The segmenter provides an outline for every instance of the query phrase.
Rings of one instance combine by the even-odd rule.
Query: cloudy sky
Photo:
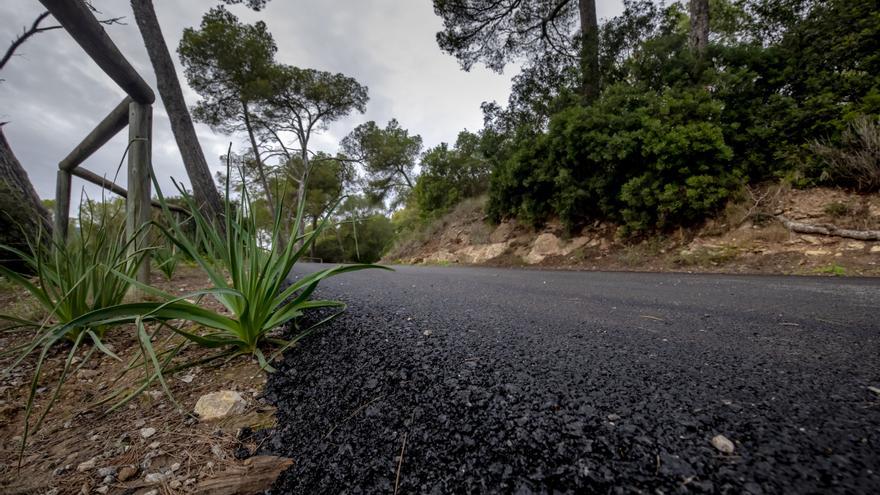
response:
[[[334,152],[342,138],[357,125],[371,119],[383,124],[394,117],[405,127],[423,137],[426,147],[454,140],[460,129],[478,130],[482,125],[481,101],[507,101],[514,66],[501,75],[479,68],[464,73],[454,58],[439,51],[434,36],[441,27],[440,19],[434,15],[431,0],[272,0],[262,12],[254,13],[242,7],[229,8],[247,23],[264,19],[278,46],[277,60],[293,65],[344,73],[368,86],[370,99],[366,115],[356,114],[338,122],[312,142],[315,149]],[[0,122],[8,121],[3,130],[41,198],[54,198],[56,164],[125,96],[65,33],[58,29],[32,37],[19,50],[0,76]],[[107,27],[108,34],[155,90],[155,80],[128,2],[121,0],[93,0],[106,17],[124,16],[126,24]],[[158,94],[154,112],[153,164],[164,191],[171,191],[170,176],[186,181],[186,175]],[[198,26],[202,14],[218,2],[209,0],[153,0],[167,44],[175,52],[184,27]],[[5,0],[0,3],[0,40],[7,44],[43,10],[37,0]],[[125,130],[82,165],[101,175],[114,176],[126,144]],[[215,170],[222,168],[218,158],[232,140],[238,148],[242,136],[225,136],[197,123],[197,131],[209,165]],[[615,16],[622,10],[622,0],[597,0],[599,18]],[[174,52],[187,103],[192,106],[199,96],[187,87]],[[100,197],[100,188],[89,186],[85,189],[91,197]],[[87,184],[74,177],[75,192]],[[116,181],[125,185],[124,169]]]

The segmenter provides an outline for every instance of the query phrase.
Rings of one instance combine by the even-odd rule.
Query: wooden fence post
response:
[[[66,243],[67,239],[70,209],[71,191],[71,174],[65,170],[59,169],[57,173],[56,190],[56,199],[54,224],[55,238],[59,243]]]
[[[132,102],[129,106],[129,128],[128,177],[128,197],[126,203],[126,228],[127,238],[131,240],[140,229],[140,234],[136,237],[130,246],[130,250],[142,249],[147,247],[148,237],[146,229],[141,230],[142,226],[150,221],[151,195],[150,163],[151,159],[151,132],[152,110],[151,105]],[[150,256],[145,256],[137,272],[137,281],[148,285],[150,281]],[[138,298],[143,297],[142,291],[135,290],[133,295]]]

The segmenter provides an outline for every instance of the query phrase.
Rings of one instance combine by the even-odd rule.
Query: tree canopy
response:
[[[363,165],[365,176],[365,193],[379,201],[389,200],[392,207],[403,204],[415,185],[417,161],[422,149],[422,138],[418,135],[410,136],[409,131],[401,127],[396,119],[391,119],[383,130],[373,121],[359,125],[341,142],[341,146],[347,156]]]

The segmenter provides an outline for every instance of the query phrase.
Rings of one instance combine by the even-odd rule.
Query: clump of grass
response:
[[[636,267],[644,265],[661,256],[664,252],[664,240],[660,237],[649,237],[641,242],[634,244],[626,245],[622,251],[617,256],[620,261],[627,266]]]
[[[814,272],[818,274],[823,274],[835,276],[846,276],[847,272],[845,267],[842,266],[835,263],[830,264],[830,265],[818,268]]]
[[[674,257],[673,262],[678,265],[685,266],[716,266],[725,264],[736,259],[738,255],[738,249],[733,246],[723,246],[715,248],[702,247],[692,251],[683,251]]]
[[[27,402],[21,448],[22,453],[30,432],[38,429],[56,401],[71,369],[75,355],[82,345],[92,344],[79,366],[85,365],[97,350],[118,360],[121,359],[103,344],[105,333],[113,324],[113,319],[93,320],[88,316],[100,312],[112,311],[123,303],[131,285],[130,281],[146,254],[146,250],[134,251],[121,228],[113,228],[114,224],[122,221],[106,211],[106,201],[99,206],[87,201],[81,205],[79,217],[80,228],[73,233],[70,241],[56,240],[45,242],[41,234],[28,242],[30,253],[6,246],[0,248],[17,255],[35,275],[34,279],[0,266],[0,274],[27,291],[40,310],[31,313],[47,315],[40,321],[28,319],[26,315],[0,315],[0,319],[12,324],[3,331],[34,329],[34,336],[22,344],[2,352],[17,356],[5,373],[18,366],[26,357],[38,353]],[[45,361],[50,349],[61,341],[69,341],[71,346],[53,393],[31,429],[31,418],[36,392]],[[84,220],[84,214],[93,219],[99,216],[106,221],[105,225]]]
[[[29,240],[30,253],[6,246],[0,248],[18,256],[36,277],[32,279],[0,265],[0,273],[12,283],[26,290],[42,308],[50,320],[44,321],[29,320],[16,315],[0,314],[0,319],[14,323],[16,327],[38,328],[37,341],[54,325],[63,325],[93,311],[114,306],[123,302],[130,286],[128,279],[133,276],[146,251],[133,252],[122,228],[110,228],[91,222],[83,221],[85,214],[92,218],[102,216],[108,224],[124,221],[107,212],[105,202],[97,206],[92,202],[83,202],[80,212],[79,219],[80,228],[73,232],[69,241],[52,240],[47,242],[39,234],[37,239]],[[73,325],[62,337],[72,341],[87,327]],[[99,337],[103,336],[104,326],[93,327]]]
[[[171,280],[173,277],[179,262],[180,258],[175,248],[164,246],[153,250],[152,256],[157,268],[165,276],[166,280]]]
[[[832,202],[825,205],[824,210],[825,213],[830,216],[836,218],[844,217],[850,215],[852,211],[849,205],[841,202]]]

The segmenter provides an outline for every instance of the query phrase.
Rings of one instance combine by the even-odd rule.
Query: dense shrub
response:
[[[590,107],[574,107],[552,117],[548,132],[535,138],[531,146],[522,145],[504,165],[496,169],[493,178],[489,211],[496,218],[510,214],[538,224],[555,213],[569,228],[595,218],[610,219],[622,222],[628,229],[636,231],[693,223],[716,211],[739,184],[738,174],[729,166],[733,151],[726,145],[720,123],[721,104],[702,89],[668,89],[660,92],[619,84],[606,90],[599,101]]]
[[[511,126],[511,112],[493,108],[490,125],[506,124],[510,154],[493,167],[488,213],[496,220],[509,215],[537,224],[555,215],[571,227],[595,218],[619,222],[628,230],[664,229],[698,222],[718,209],[740,183],[787,177],[802,185],[822,183],[872,191],[873,159],[863,131],[858,139],[848,127],[862,116],[876,120],[880,114],[880,9],[874,0],[717,0],[712,3],[710,47],[702,59],[688,48],[688,17],[680,3],[665,6],[646,1],[626,2],[625,13],[602,26],[602,54],[600,64],[605,88],[599,99],[588,106],[571,105],[552,116],[545,127],[526,126],[527,119],[512,119],[522,126]]]
[[[482,136],[463,130],[458,136],[455,146],[450,148],[445,142],[429,150],[423,155],[421,163],[422,171],[413,190],[409,207],[415,207],[423,218],[429,218],[444,212],[465,198],[476,196],[486,191],[489,179],[490,165],[484,154]]]

